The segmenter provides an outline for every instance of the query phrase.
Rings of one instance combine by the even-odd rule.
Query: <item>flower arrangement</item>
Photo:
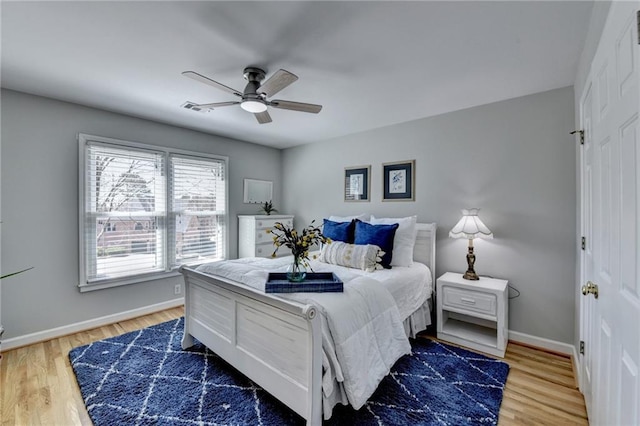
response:
[[[299,234],[295,229],[290,228],[279,222],[276,222],[273,228],[265,231],[273,235],[273,243],[275,247],[271,257],[276,257],[276,253],[280,247],[285,246],[290,249],[294,259],[291,273],[295,274],[294,278],[302,277],[297,280],[301,282],[306,274],[306,267],[310,268],[309,261],[309,250],[312,245],[320,243],[331,244],[331,239],[323,235],[319,227],[315,226],[313,220],[310,225],[305,228]],[[289,277],[292,281],[296,280]]]

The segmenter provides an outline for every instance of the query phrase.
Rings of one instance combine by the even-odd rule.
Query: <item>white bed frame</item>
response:
[[[220,277],[216,277],[185,267],[180,269],[185,281],[185,324],[182,348],[192,347],[194,336],[215,353],[305,419],[308,425],[322,425],[322,351],[321,322],[315,306],[302,304],[283,299],[273,294],[266,294],[245,285]],[[417,224],[418,232],[413,259],[429,266],[435,289],[435,255],[436,223]]]

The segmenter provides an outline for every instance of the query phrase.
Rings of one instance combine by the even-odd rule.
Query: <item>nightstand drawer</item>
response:
[[[441,296],[443,305],[454,308],[459,308],[468,311],[472,311],[493,316],[497,315],[497,299],[495,295],[457,288],[453,288],[445,285],[442,287],[443,293]]]

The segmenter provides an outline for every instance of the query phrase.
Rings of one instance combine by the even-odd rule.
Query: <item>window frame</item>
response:
[[[223,244],[224,242],[223,259],[229,259],[229,215],[229,157],[173,148],[81,133],[78,133],[77,138],[79,144],[78,213],[79,263],[79,291],[84,292],[178,276],[180,266],[171,266],[172,260],[176,256],[170,252],[176,246],[169,240],[173,232],[169,228],[175,225],[170,219],[171,211],[169,172],[171,155],[176,155],[202,159],[220,161],[224,163],[224,195],[225,203]],[[86,207],[87,200],[86,185],[89,171],[86,159],[88,146],[92,142],[126,149],[159,152],[163,154],[164,180],[164,191],[165,209],[164,216],[166,224],[163,231],[165,266],[164,271],[157,271],[119,277],[93,280],[89,280],[87,276],[88,267],[86,257],[86,221],[89,216]],[[187,263],[191,266],[196,266],[198,263]]]

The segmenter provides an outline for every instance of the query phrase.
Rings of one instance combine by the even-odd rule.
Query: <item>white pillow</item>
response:
[[[357,219],[365,222],[369,220],[369,216],[365,214],[359,214],[361,215],[349,216],[333,216],[333,215],[328,218],[328,220],[335,222],[350,222],[355,219]]]
[[[343,266],[351,268],[360,269],[368,272],[372,272],[377,269],[382,269],[380,262],[384,253],[377,245],[356,245],[338,241],[334,241],[330,244],[325,244],[322,249],[320,254],[318,260],[325,263]]]
[[[397,223],[399,226],[396,231],[394,239],[392,255],[391,266],[411,266],[413,263],[413,254],[417,233],[417,216],[413,216],[401,218],[375,218],[372,214],[370,223],[374,225],[379,224],[393,224]]]

